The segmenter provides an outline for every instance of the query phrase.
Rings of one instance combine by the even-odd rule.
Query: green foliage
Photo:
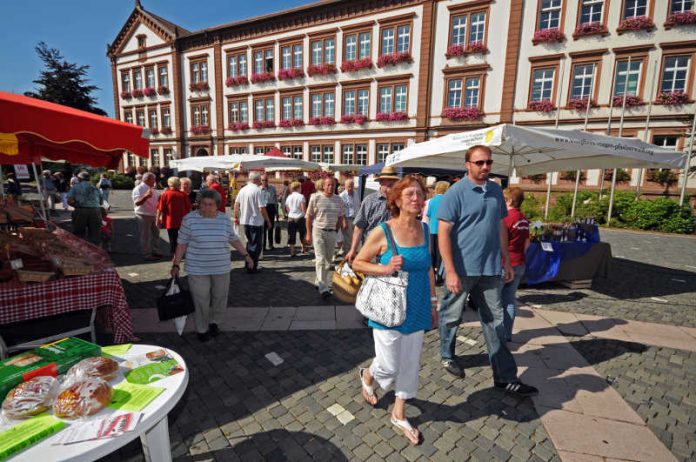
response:
[[[130,176],[121,173],[110,171],[106,172],[107,177],[111,180],[113,189],[128,190],[134,188],[134,178]],[[101,173],[96,173],[91,176],[91,181],[96,185],[101,177]]]
[[[655,182],[661,185],[666,186],[670,186],[676,184],[678,180],[677,174],[673,171],[669,169],[650,169],[647,173],[647,177],[648,181]]]
[[[531,193],[525,193],[525,199],[521,206],[521,211],[525,216],[529,220],[534,221],[532,220],[543,219],[543,205],[540,201],[537,196]]]
[[[619,168],[616,173],[616,180],[617,184],[622,183],[628,182],[630,179],[630,175],[625,169]],[[612,182],[613,173],[613,169],[605,170],[604,177],[605,181]]]
[[[689,207],[679,207],[678,203],[667,198],[662,197],[652,201],[646,200],[634,202],[624,214],[625,222],[629,223],[633,228],[648,230],[657,230],[666,232],[681,233],[693,233],[696,226],[696,218],[693,216]]]
[[[564,180],[575,181],[576,179],[576,171],[564,171],[560,173],[560,178]],[[580,182],[585,181],[586,177],[585,172],[581,170],[580,175]]]
[[[537,175],[532,175],[525,177],[536,184],[537,184],[545,180],[547,176],[546,174],[535,174]]]

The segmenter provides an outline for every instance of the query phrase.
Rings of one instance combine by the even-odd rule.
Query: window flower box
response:
[[[196,135],[204,135],[210,133],[210,127],[207,125],[198,125],[196,126],[192,126],[191,128],[191,132]]]
[[[160,133],[164,135],[168,135],[172,133],[172,131],[171,127],[163,127],[160,132]]]
[[[321,126],[330,126],[335,125],[336,121],[333,117],[312,117],[308,120],[310,125]]]
[[[608,31],[605,25],[600,22],[594,22],[592,23],[586,23],[577,25],[573,34],[573,37],[577,39],[577,38],[585,36],[600,35],[607,35]]]
[[[250,125],[246,122],[235,122],[237,123],[233,123],[229,124],[228,128],[233,131],[241,131],[248,130]]]
[[[307,75],[311,76],[318,75],[324,75],[335,74],[337,71],[335,64],[327,64],[313,65],[313,64],[308,66],[307,71]]]
[[[299,68],[291,68],[289,69],[280,69],[278,75],[278,80],[289,80],[296,79],[304,77],[304,72]]]
[[[366,116],[362,114],[354,114],[352,115],[343,115],[341,118],[341,123],[346,124],[354,124],[363,125],[368,120],[367,116]]]
[[[135,98],[139,98],[143,97],[143,91],[139,89],[135,89],[131,91],[131,96]]]
[[[674,13],[669,15],[664,25],[665,28],[670,28],[675,26],[692,25],[696,25],[696,11],[686,11],[679,13]]]
[[[147,87],[143,89],[143,95],[149,97],[155,96],[157,93],[156,89],[151,87]]]
[[[246,85],[250,82],[246,76],[239,76],[237,77],[228,77],[225,81],[225,85],[228,87],[232,87],[237,86]]]
[[[341,66],[341,71],[345,73],[350,72],[356,72],[363,69],[368,69],[373,67],[373,63],[371,58],[362,58],[364,59],[359,59],[348,61],[343,62]]]
[[[158,135],[160,132],[158,128],[156,127],[151,127],[153,128],[149,128],[150,133],[153,135]]]
[[[377,66],[381,68],[388,66],[395,66],[402,63],[413,63],[413,58],[411,54],[407,52],[402,52],[400,53],[389,54],[381,55],[378,59]]]
[[[534,45],[541,43],[559,43],[565,40],[565,35],[557,28],[552,28],[548,29],[540,30],[535,32],[532,40]]]
[[[686,93],[679,91],[675,91],[673,92],[663,92],[658,95],[657,100],[659,104],[670,106],[681,105],[689,103],[690,101]]]
[[[639,97],[631,95],[627,95],[626,98],[625,108],[629,108],[641,106],[645,104]],[[619,108],[623,106],[623,96],[613,96],[613,106]]]
[[[194,82],[196,83],[191,83],[189,86],[190,91],[208,91],[210,87],[209,86],[208,82]]]
[[[568,107],[573,109],[577,111],[585,111],[588,106],[588,98],[587,97],[583,98],[575,98],[571,99],[568,103]],[[591,108],[598,107],[594,100],[589,99],[589,107]]]
[[[475,120],[479,119],[483,116],[483,112],[479,109],[475,107],[467,107],[463,108],[455,107],[447,107],[442,112],[441,117],[456,121],[467,120]]]
[[[617,33],[621,34],[625,32],[645,30],[651,30],[655,28],[655,25],[650,17],[642,16],[631,18],[623,19],[617,29]]]
[[[301,119],[284,119],[279,122],[279,127],[284,128],[300,127],[304,126],[304,121]]]
[[[170,89],[166,86],[160,86],[157,90],[157,92],[161,95],[166,95],[170,93]]]
[[[528,105],[528,109],[533,111],[547,113],[556,110],[556,108],[552,101],[545,100],[543,101],[531,101]]]
[[[468,46],[461,45],[453,45],[449,46],[446,52],[446,56],[448,59],[454,57],[462,56],[466,56],[472,54],[483,54],[488,52],[488,48],[480,41],[471,42]]]
[[[252,125],[254,129],[256,129],[275,128],[276,126],[274,121],[255,121]]]
[[[404,112],[390,112],[392,113],[379,112],[376,116],[376,121],[388,122],[397,121],[403,121],[408,120],[408,115]]]
[[[260,83],[274,81],[275,79],[275,75],[271,72],[267,72],[263,73],[259,73],[257,74],[255,73],[251,75],[251,82],[254,83]]]
[[[130,91],[122,91],[120,94],[121,98],[126,99],[131,99],[132,97],[132,95]]]

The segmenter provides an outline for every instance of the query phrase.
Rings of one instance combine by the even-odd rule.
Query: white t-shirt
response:
[[[133,188],[132,197],[136,214],[144,215],[155,216],[159,198],[160,192],[153,188],[153,193],[145,202],[140,205],[135,205],[135,202],[141,199],[141,197],[151,188],[144,182]]]
[[[296,219],[301,218],[304,214],[301,207],[305,202],[305,198],[302,194],[297,192],[293,192],[288,196],[286,200],[285,205],[288,211],[288,218],[292,219]]]
[[[240,209],[240,215],[239,220],[241,225],[261,226],[265,223],[260,209],[266,207],[266,201],[264,192],[259,186],[253,183],[247,183],[239,192],[235,200],[236,205],[238,202]]]

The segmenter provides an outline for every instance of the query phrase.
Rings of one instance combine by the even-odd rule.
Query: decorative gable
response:
[[[108,48],[107,56],[112,57],[124,53],[137,51],[141,46],[144,40],[146,48],[171,42],[178,37],[190,33],[185,29],[181,28],[143,9],[139,2],[136,2],[136,6],[114,41]]]

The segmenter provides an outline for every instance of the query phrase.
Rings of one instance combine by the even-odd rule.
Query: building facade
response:
[[[147,127],[153,134],[147,166],[163,166],[173,158],[241,153],[263,153],[274,146],[296,158],[338,164],[367,165],[383,161],[385,156],[410,144],[451,133],[503,123],[571,128],[629,136],[681,150],[686,148],[696,105],[692,102],[696,94],[696,17],[693,0],[451,0],[326,0],[310,5],[193,32],[172,23],[143,8],[139,1],[107,53],[112,65],[116,117]],[[625,171],[629,184],[650,187],[653,172]],[[574,183],[567,171],[550,176],[554,184]],[[590,171],[584,180],[587,186],[600,184],[601,171]],[[142,160],[130,155],[124,157],[124,166],[138,165]],[[516,179],[512,182],[544,183],[543,178]]]

